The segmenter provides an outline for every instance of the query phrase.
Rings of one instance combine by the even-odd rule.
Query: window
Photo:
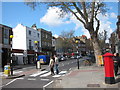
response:
[[[46,33],[46,38],[48,38],[48,35]]]
[[[39,40],[37,46],[39,47]]]
[[[37,33],[38,38],[39,37],[39,33]]]
[[[31,35],[31,31],[29,29],[29,35]]]
[[[3,38],[4,36],[4,42],[2,43],[7,44],[9,44],[9,29],[4,29],[4,33]]]
[[[31,40],[29,40],[29,46],[31,46]]]

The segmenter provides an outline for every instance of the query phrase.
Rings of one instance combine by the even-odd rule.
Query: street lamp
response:
[[[77,51],[77,55],[78,55],[78,40],[75,41],[75,42],[77,46],[76,45]],[[78,56],[77,57],[77,62],[78,68],[79,70],[79,61]]]
[[[10,35],[10,39],[11,49],[11,57],[10,62],[11,72],[11,76],[13,76],[13,66],[12,53],[12,43],[13,35]]]
[[[38,47],[37,44],[38,46],[38,41],[34,41],[35,45],[35,47],[36,51],[35,49],[36,54],[35,52],[36,60],[36,69],[41,69],[41,67],[40,60],[37,60],[37,51]]]

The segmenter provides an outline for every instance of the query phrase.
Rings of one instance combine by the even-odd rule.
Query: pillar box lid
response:
[[[115,55],[110,53],[106,53],[102,56],[105,57],[113,56]]]

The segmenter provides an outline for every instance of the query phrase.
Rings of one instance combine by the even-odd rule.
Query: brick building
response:
[[[1,64],[0,68],[1,66],[3,68],[5,64],[6,66],[7,62],[11,61],[10,60],[10,51],[11,45],[10,44],[10,40],[9,36],[13,34],[12,32],[12,28],[8,26],[0,24],[0,59],[1,63],[0,66]]]

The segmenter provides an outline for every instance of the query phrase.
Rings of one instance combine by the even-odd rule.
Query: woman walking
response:
[[[49,68],[50,66],[51,75],[55,75],[54,72],[54,59],[52,55],[50,58]]]

